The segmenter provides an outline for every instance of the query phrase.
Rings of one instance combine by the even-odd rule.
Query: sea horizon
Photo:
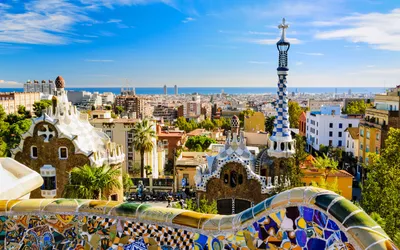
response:
[[[275,94],[277,90],[277,87],[178,87],[178,94],[191,94],[195,93],[203,95],[207,95],[224,93],[233,95],[244,94]],[[341,94],[348,93],[350,89],[352,94],[370,94],[383,93],[386,89],[382,87],[356,87],[352,88],[340,87],[289,87],[288,92],[315,94],[334,93]],[[121,87],[70,87],[65,89],[68,91],[83,91],[104,93],[105,92],[111,92],[115,94],[121,94],[121,88],[134,88],[137,95],[161,95],[165,93],[163,87],[129,87],[123,86]],[[23,92],[23,87],[18,88],[0,88],[0,92]],[[167,87],[167,95],[174,95],[174,87]]]

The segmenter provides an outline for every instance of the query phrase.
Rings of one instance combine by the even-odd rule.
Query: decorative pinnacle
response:
[[[286,24],[285,18],[282,19],[282,24],[281,24],[277,27],[280,29],[282,29],[282,40],[285,40],[286,37],[285,30],[290,27],[288,26],[290,25]]]

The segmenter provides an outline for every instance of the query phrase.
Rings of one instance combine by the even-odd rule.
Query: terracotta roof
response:
[[[301,121],[306,121],[306,113],[303,111],[300,116],[299,119]]]
[[[323,174],[324,174],[322,170],[319,170],[315,168],[309,168],[305,169],[303,168],[302,170],[305,176],[323,176]],[[344,177],[353,178],[353,175],[344,170],[339,170],[333,173],[329,173],[328,176],[329,177]]]
[[[347,130],[352,138],[353,139],[358,139],[359,137],[359,128],[357,127],[352,127],[350,128],[350,127],[345,130],[346,132]]]
[[[191,131],[186,135],[190,136],[196,136],[200,135],[205,132],[205,129],[194,129],[196,130]]]
[[[167,132],[163,131],[157,134],[158,137],[182,137],[184,136],[184,132],[180,131],[171,131]]]

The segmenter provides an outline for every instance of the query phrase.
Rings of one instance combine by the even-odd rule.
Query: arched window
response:
[[[235,171],[231,171],[230,176],[230,184],[232,188],[236,187],[237,185],[237,173]]]
[[[243,182],[243,176],[241,173],[238,178],[238,183],[240,186]]]
[[[284,151],[284,146],[285,148],[283,141],[280,145],[281,150]]]
[[[229,180],[229,175],[228,174],[224,174],[224,183],[227,184],[228,184]]]
[[[277,142],[276,141],[272,142],[274,143],[274,150],[278,149],[277,148]]]
[[[291,143],[288,143],[288,149],[291,150]]]

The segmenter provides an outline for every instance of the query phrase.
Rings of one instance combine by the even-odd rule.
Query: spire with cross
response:
[[[286,38],[286,29],[290,28],[289,27],[288,23],[287,25],[286,22],[285,17],[284,19],[283,17],[282,22],[278,27],[280,29],[282,29],[282,33],[281,40],[285,40]]]

